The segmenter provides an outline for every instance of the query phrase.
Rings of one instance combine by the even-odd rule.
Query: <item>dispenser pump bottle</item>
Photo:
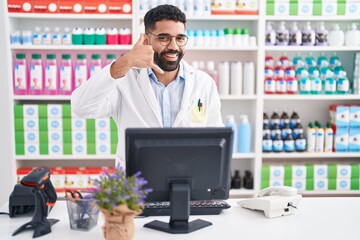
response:
[[[289,31],[286,29],[285,22],[280,22],[279,28],[276,33],[276,45],[280,45],[285,46],[283,45],[288,45],[289,41]]]
[[[302,45],[307,46],[311,46],[315,45],[315,33],[311,26],[310,22],[306,22],[306,24],[303,30],[302,35]]]
[[[265,45],[275,45],[276,43],[276,34],[272,27],[271,22],[268,21],[266,26],[266,30]]]
[[[342,46],[344,45],[344,41],[345,35],[344,37],[344,32],[340,29],[339,24],[338,25],[337,23],[333,25],[333,30],[329,32],[329,37],[328,41],[330,46]]]
[[[345,45],[348,46],[359,46],[360,44],[360,32],[357,28],[357,24],[356,23],[352,23],[349,30],[346,32],[345,39]]]
[[[324,22],[319,22],[316,32],[316,36],[315,43],[317,46],[327,46],[328,44],[328,32],[325,27]]]

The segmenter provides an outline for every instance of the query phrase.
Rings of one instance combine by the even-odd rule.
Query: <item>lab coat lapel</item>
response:
[[[195,74],[193,70],[187,63],[183,61],[184,67],[185,85],[182,99],[181,104],[180,110],[177,115],[174,121],[173,127],[179,127],[184,118],[186,117],[188,113],[191,106],[190,104],[193,102],[192,99],[194,97],[192,94],[195,78]]]
[[[143,95],[145,98],[150,108],[151,108],[155,115],[160,125],[161,127],[162,125],[162,118],[160,109],[159,104],[155,96],[155,94],[152,88],[148,74],[146,68],[142,68],[137,78],[138,83]]]

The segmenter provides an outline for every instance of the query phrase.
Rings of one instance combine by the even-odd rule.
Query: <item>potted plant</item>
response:
[[[98,179],[94,179],[94,186],[90,191],[92,196],[105,218],[105,224],[103,228],[104,236],[106,240],[111,240],[115,239],[119,240],[126,239],[133,239],[134,233],[134,225],[133,218],[137,215],[141,214],[143,208],[143,204],[146,197],[152,190],[143,186],[148,183],[145,179],[141,177],[141,173],[139,172],[131,176],[126,177],[125,169],[120,166],[118,163],[117,166],[112,170],[104,167],[103,172]]]

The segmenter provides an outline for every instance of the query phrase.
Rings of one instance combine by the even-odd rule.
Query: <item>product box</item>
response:
[[[58,13],[58,0],[33,0],[33,9],[34,13]]]
[[[271,179],[269,182],[269,187],[271,187],[284,186],[284,179]]]
[[[75,118],[73,117],[71,120],[71,129],[74,131],[86,131],[86,121],[85,119]]]
[[[132,1],[130,0],[108,0],[108,13],[115,14],[132,14]]]
[[[48,146],[49,146],[49,151],[48,155],[52,155],[51,156],[55,155],[59,156],[60,155],[64,155],[63,152],[63,143],[58,143],[50,142]]]
[[[23,134],[24,134],[24,138],[23,143],[27,143],[32,144],[39,143],[39,133],[38,131],[28,130],[29,131],[24,131]],[[16,143],[20,143],[22,141],[19,139],[20,141]]]
[[[83,190],[87,189],[88,185],[88,176],[86,168],[78,167],[80,168],[66,168],[65,171],[65,189],[79,190]]]
[[[345,13],[346,16],[356,16],[356,17],[360,16],[360,1],[358,0],[346,0]]]
[[[350,130],[359,130],[360,132],[360,105],[351,105],[349,108],[350,113],[349,118],[349,124]]]
[[[269,168],[270,172],[269,179],[270,180],[280,179],[283,180],[285,175],[284,172],[284,166],[279,166],[281,165],[277,166],[278,165],[274,166],[270,166]]]
[[[298,4],[298,15],[301,16],[312,16],[313,14],[313,2],[308,0],[303,0],[305,1],[299,1]]]
[[[334,151],[337,152],[348,152],[349,148],[349,131],[347,130],[340,130],[332,126],[332,127],[334,131]]]
[[[61,118],[60,119],[56,118],[49,118],[48,121],[48,130],[51,131],[61,131],[63,130],[63,126],[62,122],[63,122]]]
[[[57,119],[62,118],[62,104],[48,104],[47,107],[47,117],[50,118],[55,118]]]
[[[330,120],[331,124],[336,126],[337,129],[346,130],[349,128],[350,116],[350,107],[345,105],[330,105],[329,109],[330,111]]]
[[[211,13],[212,15],[223,14],[235,14],[236,4],[237,1],[229,0],[220,0],[216,1],[212,1],[211,8]],[[240,2],[239,4],[241,4]]]
[[[360,130],[358,130],[350,129],[349,136],[349,143],[348,148],[349,152],[360,152]]]
[[[104,118],[100,119],[95,119],[95,128],[96,132],[99,131],[106,131],[110,132],[110,118]]]
[[[87,140],[86,135],[86,131],[73,131],[71,132],[72,136],[72,143],[81,143],[86,144]]]
[[[23,131],[35,130],[39,130],[39,120],[36,118],[32,118],[30,119],[24,119],[23,121],[24,125],[23,129],[25,130]]]
[[[58,131],[52,130],[53,131],[48,131],[48,139],[49,143],[63,143],[63,133],[62,131]]]
[[[105,143],[106,142],[96,142],[96,154],[99,155],[107,155],[111,154],[111,146],[109,142]]]
[[[85,143],[79,142],[73,142],[72,145],[72,155],[76,155],[77,156],[82,155],[86,155],[87,153],[87,145],[85,141]]]
[[[50,179],[57,193],[58,192],[64,192],[65,184],[65,171],[64,169],[60,167],[55,167],[57,168],[50,168],[51,175]]]
[[[23,106],[22,104],[23,114],[23,118],[25,119],[29,119],[29,118],[33,119],[36,118],[36,120],[39,116],[39,105],[35,104],[24,104]]]
[[[33,11],[33,0],[8,0],[7,3],[8,1],[7,7],[8,5],[8,12],[15,12],[24,13],[28,13]]]
[[[40,153],[39,146],[40,148],[39,143],[25,143],[24,146],[24,152],[26,156],[39,156]]]
[[[339,178],[341,179],[336,179],[336,190],[350,190],[351,188],[351,182],[350,178]]]
[[[274,0],[274,15],[277,16],[289,16],[290,14],[290,0]]]
[[[258,5],[258,0],[244,0],[240,1],[236,1],[235,10],[235,14],[246,15],[258,15],[258,10],[259,12]]]
[[[290,186],[297,188],[297,189],[300,193],[300,191],[305,191],[306,189],[306,179],[293,179],[292,181],[292,185]]]
[[[81,0],[60,0],[59,3],[59,13],[63,13],[78,14],[83,13],[83,1]]]
[[[314,179],[328,178],[328,165],[324,164],[314,164]]]
[[[326,1],[322,1],[322,16],[335,16],[337,15],[338,7],[342,7],[340,6],[338,6],[338,1],[336,0],[328,0]],[[344,5],[344,4],[345,3],[341,4]]]
[[[292,168],[292,177],[293,181],[294,179],[298,180],[299,179],[306,179],[306,174],[307,170],[305,165],[293,165]]]
[[[108,1],[106,0],[83,0],[84,12],[84,13],[89,14],[100,14],[107,13],[108,11],[107,7]]]
[[[328,190],[328,179],[326,178],[315,178],[314,181],[314,190],[317,191],[324,191]]]
[[[99,179],[100,174],[102,171],[103,170],[99,167],[89,167],[87,168],[88,178],[88,188],[94,187],[94,181],[97,179]]]

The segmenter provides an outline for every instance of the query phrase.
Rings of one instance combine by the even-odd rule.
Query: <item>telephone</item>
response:
[[[302,196],[297,193],[297,189],[293,187],[283,186],[276,187],[271,187],[260,190],[257,197],[249,199],[242,200],[237,203],[244,208],[255,210],[259,210],[264,211],[265,216],[269,218],[273,218],[283,216],[294,214],[301,200]]]

